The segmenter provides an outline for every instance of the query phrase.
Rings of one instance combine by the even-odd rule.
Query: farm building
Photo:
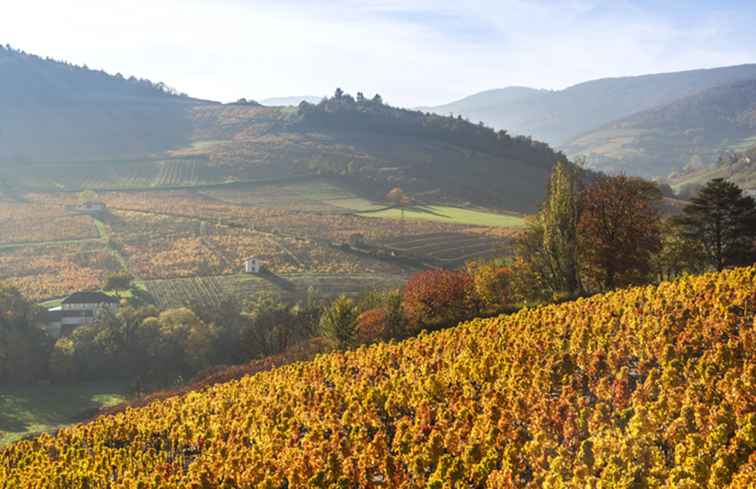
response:
[[[120,301],[116,298],[100,292],[77,292],[63,299],[60,306],[48,310],[47,317],[47,331],[54,337],[66,336],[78,326],[94,322],[99,314],[107,310],[114,312],[118,309]]]
[[[259,274],[262,269],[262,262],[258,258],[254,257],[249,257],[244,262],[244,269],[245,273],[255,274]]]

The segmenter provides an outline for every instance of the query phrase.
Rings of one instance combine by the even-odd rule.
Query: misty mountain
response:
[[[545,94],[550,91],[517,86],[488,90],[474,94],[454,102],[445,105],[433,107],[417,107],[420,111],[437,113],[442,115],[455,114],[460,114],[466,117],[466,113],[475,113],[478,117],[467,117],[473,121],[483,121],[493,125],[487,121],[494,120],[500,116],[500,107],[520,101],[529,97]]]
[[[261,101],[262,104],[266,106],[297,106],[304,101],[309,103],[316,104],[325,97],[321,96],[303,95],[305,96],[296,96],[278,97],[268,98]]]
[[[481,121],[498,129],[503,129],[513,134],[524,134],[557,146],[568,142],[581,134],[637,112],[653,108],[713,87],[756,78],[756,64],[628,77],[599,79],[578,84],[562,90],[554,91],[515,87],[483,92],[446,105],[422,109],[441,114],[460,114],[474,122]]]
[[[0,48],[0,162],[48,161],[108,158],[113,157],[128,158],[165,150],[188,143],[191,137],[191,107],[211,103],[188,97],[162,83],[154,83],[149,80],[125,77],[40,57],[6,47]]]
[[[756,80],[749,80],[711,88],[670,103],[637,113],[581,135],[562,147],[570,155],[586,155],[590,167],[611,172],[620,171],[648,176],[665,176],[684,167],[693,168],[717,161],[721,152],[746,148],[756,136]]]

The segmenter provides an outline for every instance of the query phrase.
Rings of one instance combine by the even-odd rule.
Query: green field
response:
[[[124,400],[127,389],[125,384],[110,382],[108,383],[92,383],[68,385],[43,385],[39,384],[24,386],[0,386],[0,446],[10,443],[30,434],[54,430],[63,426],[79,421],[89,413],[98,408],[118,404]]]
[[[360,197],[347,188],[322,180],[315,180],[302,182],[262,185],[239,189],[210,191],[204,193],[222,201],[250,206],[273,207],[281,207],[304,211],[316,211],[353,212],[365,217],[377,217],[387,219],[399,219],[403,216],[401,210],[392,206],[390,202],[377,202]],[[492,212],[484,209],[459,207],[439,204],[415,204],[405,208],[404,215],[406,219],[435,221],[449,224],[474,225],[510,228],[523,226],[523,218],[517,215]]]
[[[524,219],[518,216],[457,207],[438,205],[415,205],[406,207],[403,214],[406,219],[428,220],[453,224],[460,224],[510,228],[524,226]],[[383,209],[374,211],[370,210],[360,210],[360,216],[398,219],[402,218],[402,209],[395,208]]]

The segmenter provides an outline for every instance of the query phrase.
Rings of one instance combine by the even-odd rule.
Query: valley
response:
[[[95,217],[65,210],[76,207],[82,196],[74,192],[24,194],[19,200],[0,201],[0,211],[14,217],[0,222],[0,277],[38,302],[101,286],[108,274],[125,271],[163,306],[176,306],[194,300],[214,300],[226,296],[247,300],[263,293],[303,296],[311,286],[329,296],[344,292],[353,293],[375,286],[394,287],[400,285],[410,272],[424,262],[440,265],[462,265],[466,259],[494,256],[506,250],[509,237],[523,224],[517,214],[503,214],[483,209],[414,204],[403,209],[359,197],[350,190],[323,177],[282,182],[254,183],[180,189],[110,190],[97,192],[96,199],[108,209]],[[252,255],[260,259],[267,270],[291,287],[262,278],[241,275],[244,260]],[[407,256],[404,262],[376,251]],[[356,235],[361,239],[356,249],[351,249]]]
[[[429,2],[107,2],[83,6],[42,0],[40,5],[10,4],[0,17],[0,32],[48,52],[40,56],[0,43],[0,489],[579,489],[753,489],[756,485],[756,68],[751,57],[753,8],[747,5],[658,5],[647,2],[532,2],[464,4]],[[182,83],[188,94],[159,79]]]

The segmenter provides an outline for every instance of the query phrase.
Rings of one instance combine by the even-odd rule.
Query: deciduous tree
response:
[[[578,229],[580,258],[587,277],[599,289],[609,289],[630,283],[640,282],[647,279],[652,269],[652,256],[661,249],[660,213],[657,207],[662,195],[653,183],[641,179],[621,176],[599,178],[585,188],[581,197],[581,213]]]
[[[509,300],[509,289],[511,272],[509,268],[502,265],[493,260],[486,261],[472,261],[467,264],[467,269],[472,279],[472,284],[475,293],[480,300],[482,306],[491,309],[497,309],[506,305]]]
[[[128,273],[120,272],[109,274],[104,285],[104,289],[118,292],[128,290],[131,286],[133,278]]]
[[[17,289],[0,284],[0,382],[23,382],[38,378],[46,373],[47,365],[46,359],[52,345],[47,336],[38,326],[40,319],[40,311],[31,303],[26,300]]]
[[[403,304],[404,312],[410,327],[416,330],[424,326],[434,326],[455,323],[474,315],[479,309],[478,300],[474,293],[471,276],[464,270],[455,271],[445,270],[427,270],[413,275],[406,284],[403,295]]]

